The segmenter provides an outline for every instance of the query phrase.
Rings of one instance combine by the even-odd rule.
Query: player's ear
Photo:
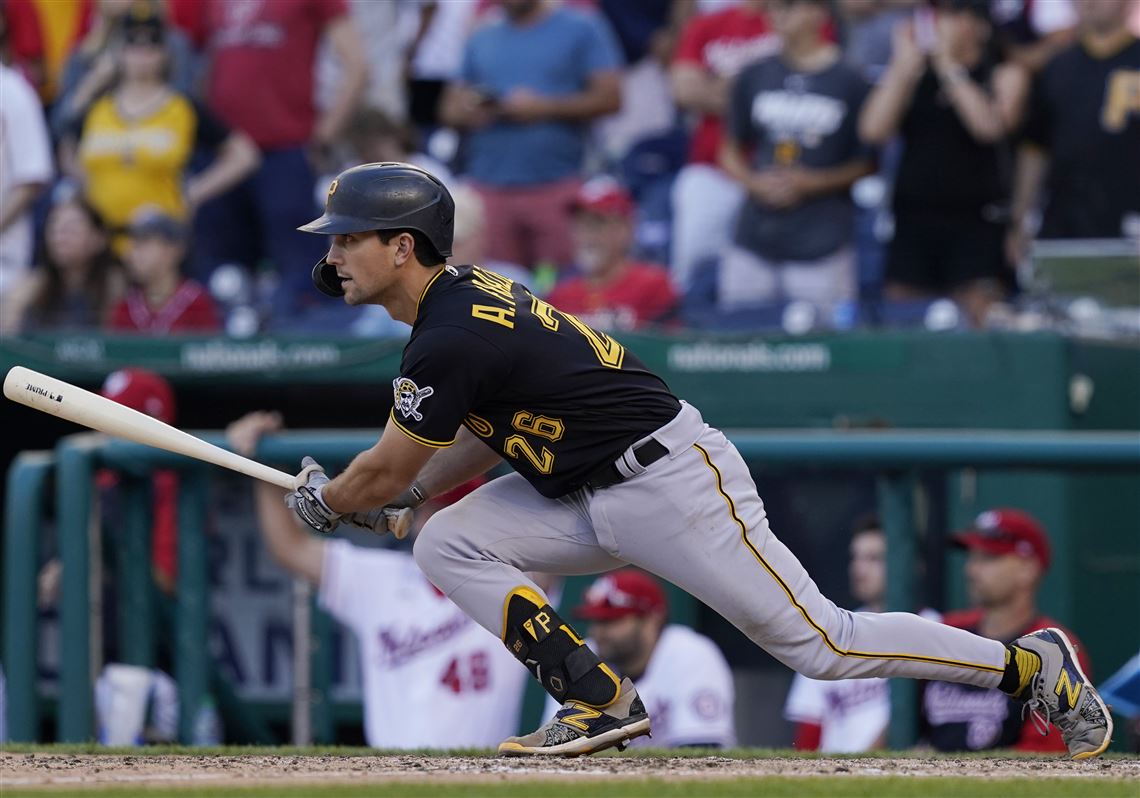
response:
[[[402,265],[412,258],[415,246],[415,239],[410,233],[402,232],[397,238],[396,261],[398,265]]]

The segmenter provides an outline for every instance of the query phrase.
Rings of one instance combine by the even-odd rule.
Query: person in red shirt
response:
[[[132,287],[112,312],[108,325],[109,330],[160,335],[175,333],[217,332],[221,327],[219,314],[213,301],[201,284],[183,276],[181,268],[186,252],[187,230],[179,220],[157,211],[143,210],[133,221],[128,231],[129,241],[124,262]]]
[[[1042,525],[1025,511],[999,507],[979,514],[971,528],[954,536],[953,543],[969,551],[965,574],[974,609],[946,613],[942,622],[989,638],[1009,642],[1040,628],[1062,626],[1039,611],[1036,604],[1036,593],[1050,564],[1051,552],[1048,538]],[[921,709],[930,744],[939,751],[987,750],[997,748],[1044,752],[1067,750],[1059,731],[1031,713],[1023,713],[1023,703],[998,690],[933,681],[926,685]],[[1076,649],[1081,668],[1091,677],[1090,663],[1083,645],[1071,631],[1064,629]]]
[[[630,260],[629,254],[633,239],[633,218],[635,207],[631,196],[612,178],[600,177],[584,183],[572,204],[574,213],[573,232],[579,274],[556,285],[547,300],[560,310],[575,314],[591,327],[615,331],[628,330],[669,321],[676,309],[678,296],[664,267]]]
[[[177,506],[178,476],[176,471],[169,469],[156,469],[153,473],[152,533],[151,538],[152,564],[156,581],[165,593],[173,594],[177,575]],[[118,369],[108,375],[99,391],[101,395],[120,404],[169,424],[176,424],[176,400],[170,383],[157,373],[141,368]],[[118,484],[117,475],[109,471],[99,474],[100,487],[111,488]]]
[[[691,140],[689,162],[679,173],[673,187],[673,224],[671,262],[674,279],[683,290],[689,285],[695,268],[701,260],[716,256],[729,242],[732,222],[744,195],[740,186],[719,169],[717,159],[722,134],[723,118],[728,108],[729,85],[744,66],[778,52],[781,43],[764,12],[765,0],[744,0],[737,6],[693,18],[683,29],[670,72],[670,78],[677,107],[696,116],[697,122]]]
[[[367,78],[364,49],[349,17],[345,0],[262,0],[258,2],[224,2],[220,0],[174,0],[170,16],[208,56],[208,74],[204,94],[207,106],[229,127],[246,132],[262,152],[262,164],[249,178],[227,193],[201,206],[196,216],[194,275],[204,283],[217,265],[234,262],[252,270],[264,259],[271,261],[281,281],[274,311],[286,316],[294,313],[313,296],[309,273],[325,248],[323,241],[297,231],[313,214],[314,161],[324,160],[358,104]],[[336,95],[319,116],[314,101],[314,73],[318,44],[326,39],[342,69]]]

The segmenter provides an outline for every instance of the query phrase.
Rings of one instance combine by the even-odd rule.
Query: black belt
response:
[[[625,481],[628,477],[619,470],[614,462],[611,462],[593,472],[586,480],[586,486],[595,490],[606,488]],[[632,449],[632,456],[643,468],[647,468],[667,454],[669,449],[651,437],[649,440]]]

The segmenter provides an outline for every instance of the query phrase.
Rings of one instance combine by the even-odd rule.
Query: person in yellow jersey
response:
[[[165,45],[166,26],[147,4],[133,7],[124,22],[124,45],[118,67],[120,75],[115,88],[94,102],[79,126],[72,168],[90,202],[116,233],[115,248],[121,255],[127,242],[123,233],[131,217],[145,205],[187,221],[198,206],[232,187],[255,169],[259,161],[258,149],[244,133],[227,128],[201,105],[171,88],[166,78],[168,55]],[[200,147],[214,151],[214,159],[206,169],[192,176],[187,173],[191,155]]]

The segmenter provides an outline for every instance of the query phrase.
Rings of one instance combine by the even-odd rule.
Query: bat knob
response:
[[[411,530],[414,512],[411,508],[402,508],[388,516],[388,526],[389,530],[397,540],[402,540],[408,535]]]

